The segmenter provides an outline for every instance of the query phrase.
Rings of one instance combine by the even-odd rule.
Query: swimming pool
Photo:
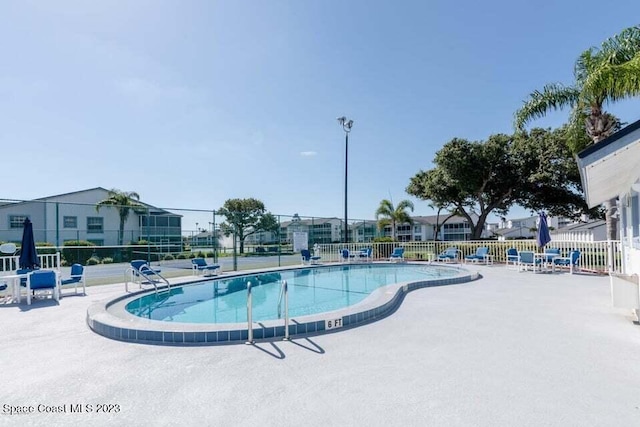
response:
[[[373,321],[387,316],[397,309],[406,293],[419,288],[469,282],[479,275],[458,267],[413,263],[392,264],[386,263],[371,263],[280,269],[263,273],[237,275],[171,287],[171,291],[143,291],[129,294],[111,301],[92,305],[87,312],[87,322],[92,330],[102,335],[119,340],[158,344],[209,344],[247,341],[248,334],[246,282],[252,282],[252,315],[251,331],[254,339],[266,339],[285,336],[284,312],[280,299],[281,282],[285,279],[288,284],[289,321],[287,325],[290,336],[320,333]],[[281,319],[277,316],[281,305]]]
[[[364,265],[349,265],[321,268],[308,268],[291,271],[273,272],[227,279],[220,279],[174,288],[167,292],[148,294],[125,305],[127,311],[137,316],[155,320],[190,323],[230,323],[247,322],[247,283],[252,282],[252,321],[276,320],[282,317],[282,306],[280,297],[282,280],[286,280],[288,285],[288,309],[290,317],[305,316],[342,309],[362,301],[376,289],[393,283],[448,278],[458,274],[457,270],[441,266],[392,264],[368,264]]]

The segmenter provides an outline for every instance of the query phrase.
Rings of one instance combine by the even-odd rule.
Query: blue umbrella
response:
[[[33,230],[33,226],[29,218],[26,218],[24,222],[21,249],[21,253],[19,259],[19,267],[22,269],[26,269],[33,270],[39,268],[39,262],[35,245]]]
[[[542,248],[551,241],[551,238],[548,226],[546,213],[540,211],[539,219],[539,223],[536,236],[537,243],[540,248]]]

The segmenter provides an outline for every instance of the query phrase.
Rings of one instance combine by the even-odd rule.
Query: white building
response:
[[[613,199],[617,199],[615,216],[619,218],[620,222],[618,227],[621,244],[622,271],[624,280],[612,277],[612,299],[615,306],[635,309],[638,316],[640,308],[640,294],[638,284],[638,277],[640,270],[640,121],[636,121],[613,135],[600,142],[589,147],[578,154],[578,164],[587,203],[590,208],[604,204]],[[609,253],[610,261],[615,254]]]
[[[119,244],[120,217],[117,208],[106,206],[96,209],[97,203],[109,197],[109,190],[100,187],[20,202],[6,201],[0,204],[0,241],[20,243],[22,236],[24,218],[29,218],[33,224],[35,242],[46,242],[60,247],[65,241],[78,240],[85,240],[100,246],[110,246]],[[124,227],[123,244],[145,240],[155,243],[164,244],[181,245],[181,216],[139,201],[145,207],[144,212],[131,210]]]

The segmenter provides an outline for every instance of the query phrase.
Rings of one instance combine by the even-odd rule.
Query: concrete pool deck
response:
[[[107,339],[91,331],[85,323],[87,308],[95,302],[123,294],[124,284],[89,287],[86,296],[63,297],[58,305],[51,301],[35,301],[32,306],[0,305],[0,425],[167,425],[274,426],[416,425],[469,426],[555,425],[559,426],[636,425],[640,419],[640,326],[633,324],[630,311],[611,308],[607,276],[520,273],[497,266],[471,266],[485,277],[471,283],[421,289],[409,293],[395,313],[379,321],[331,334],[255,344],[187,347],[134,344]],[[4,414],[15,406],[34,407],[34,413],[18,415]],[[119,412],[96,412],[98,405],[119,405],[101,407]],[[72,405],[82,404],[82,412],[71,413]],[[65,409],[63,413],[39,412]]]

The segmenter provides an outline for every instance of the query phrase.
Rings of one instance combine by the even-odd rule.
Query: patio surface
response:
[[[85,323],[86,309],[94,302],[122,294],[123,284],[88,287],[88,295],[62,298],[59,306],[50,301],[35,301],[32,306],[0,305],[0,425],[86,425],[329,426],[604,426],[639,425],[640,416],[640,327],[632,323],[630,310],[611,309],[608,277],[586,275],[517,273],[499,265],[471,267],[485,277],[472,283],[423,289],[410,293],[395,313],[380,321],[330,334],[255,344],[190,347],[153,346],[112,341],[92,332]],[[10,406],[34,406],[34,414],[7,415]],[[96,412],[98,405],[119,405],[117,413]],[[38,413],[45,408],[67,410],[63,413]],[[83,404],[83,411],[71,413],[71,405]]]

